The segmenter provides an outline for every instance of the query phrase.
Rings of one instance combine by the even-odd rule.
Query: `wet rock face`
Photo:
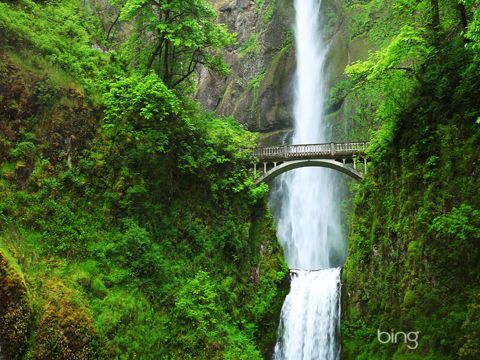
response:
[[[231,68],[230,76],[222,77],[204,69],[199,71],[199,85],[197,97],[206,109],[214,111],[219,115],[233,116],[250,130],[268,132],[291,126],[291,82],[295,66],[292,29],[294,11],[292,0],[267,0],[263,1],[241,0],[211,0],[219,12],[219,21],[227,25],[230,31],[237,33],[238,44],[226,50],[223,57]]]
[[[20,359],[26,350],[27,338],[31,322],[32,312],[28,295],[27,287],[21,273],[15,269],[5,254],[0,251],[0,359]]]

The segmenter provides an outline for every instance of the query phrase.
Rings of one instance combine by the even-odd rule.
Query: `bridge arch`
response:
[[[298,160],[286,161],[279,165],[275,166],[260,177],[256,181],[257,186],[258,184],[269,182],[281,174],[294,169],[305,167],[321,167],[333,169],[345,174],[349,176],[358,181],[363,180],[364,176],[357,170],[347,166],[342,162],[330,159],[307,159],[303,160]]]

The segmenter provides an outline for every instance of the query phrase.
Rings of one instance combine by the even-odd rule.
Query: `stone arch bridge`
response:
[[[369,142],[346,142],[338,143],[330,142],[332,143],[288,145],[259,147],[253,149],[254,161],[254,175],[256,179],[256,184],[270,181],[279,175],[290,170],[303,167],[322,167],[334,169],[347,175],[358,181],[362,181],[367,171],[367,157],[365,151]]]

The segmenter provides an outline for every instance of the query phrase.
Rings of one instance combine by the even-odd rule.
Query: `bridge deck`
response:
[[[365,154],[365,151],[368,145],[368,142],[353,142],[335,143],[331,143],[313,144],[289,145],[258,147],[252,150],[254,155],[259,161],[281,161],[307,159],[339,159],[348,158]]]

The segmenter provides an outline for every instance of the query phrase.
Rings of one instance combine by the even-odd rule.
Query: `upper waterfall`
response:
[[[285,250],[285,256],[290,267],[297,269],[314,269],[335,267],[342,264],[346,254],[344,237],[341,227],[341,214],[337,195],[338,189],[335,171],[327,169],[303,168],[283,175],[280,180],[276,195],[282,199],[281,209],[277,219],[277,230],[278,236]],[[321,2],[317,0],[295,0],[296,15],[295,30],[297,68],[295,79],[294,112],[295,124],[292,142],[296,144],[315,143],[331,141],[330,129],[322,117],[326,92],[326,81],[325,66],[328,53],[328,45],[322,39],[322,17],[320,11]]]

